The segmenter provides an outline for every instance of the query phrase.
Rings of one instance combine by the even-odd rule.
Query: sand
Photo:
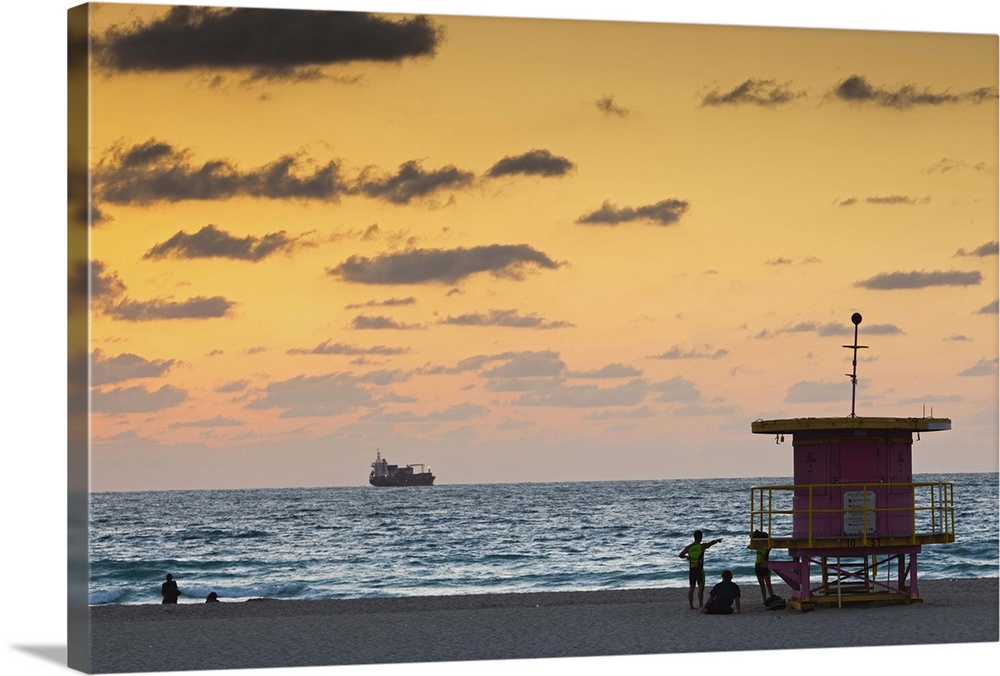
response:
[[[756,587],[744,587],[741,615],[709,616],[688,609],[686,589],[674,588],[594,592],[562,592],[326,601],[290,601],[268,600],[168,605],[100,606],[91,608],[92,669],[94,673],[427,662],[785,649],[998,642],[998,578],[921,582],[921,604],[857,604],[841,608],[821,606],[809,613],[765,610]],[[777,585],[776,592],[787,598],[788,590]]]

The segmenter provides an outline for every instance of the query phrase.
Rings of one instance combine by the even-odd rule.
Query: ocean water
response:
[[[732,569],[737,583],[755,586],[752,551],[747,549],[751,486],[787,484],[790,478],[770,478],[458,485],[404,488],[344,487],[332,488],[98,493],[91,496],[89,601],[92,605],[160,603],[159,586],[168,572],[174,575],[182,592],[181,602],[201,602],[213,590],[228,602],[253,598],[328,599],[509,592],[606,590],[687,586],[686,562],[677,557],[695,529],[703,529],[706,539],[723,538],[706,556],[710,579],[726,567]],[[915,475],[914,481],[946,481],[955,483],[956,543],[924,546],[919,561],[921,580],[998,576],[998,474]]]

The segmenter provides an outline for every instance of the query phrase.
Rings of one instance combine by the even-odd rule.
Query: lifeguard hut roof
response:
[[[947,418],[931,418],[925,417],[915,418],[879,417],[829,417],[827,418],[800,418],[777,420],[757,420],[752,422],[751,428],[753,433],[762,434],[776,434],[816,430],[902,430],[916,432],[951,430],[951,420]]]

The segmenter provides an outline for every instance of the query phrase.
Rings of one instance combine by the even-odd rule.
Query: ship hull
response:
[[[433,474],[427,473],[419,473],[403,477],[380,477],[374,476],[370,477],[369,483],[374,486],[381,487],[422,486],[432,486],[435,478]]]

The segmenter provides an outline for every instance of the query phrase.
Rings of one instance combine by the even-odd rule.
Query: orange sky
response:
[[[93,5],[90,139],[94,221],[89,230],[93,290],[91,322],[92,490],[364,484],[377,447],[394,463],[428,462],[442,483],[790,475],[791,449],[749,434],[754,419],[849,414],[851,313],[863,313],[858,414],[950,417],[954,430],[926,437],[914,449],[916,471],[997,471],[997,36],[468,17],[385,14],[353,27],[319,16],[297,23],[288,14],[181,17],[155,5]],[[328,49],[339,30],[366,31],[364,55]],[[264,34],[290,39],[272,48]]]

